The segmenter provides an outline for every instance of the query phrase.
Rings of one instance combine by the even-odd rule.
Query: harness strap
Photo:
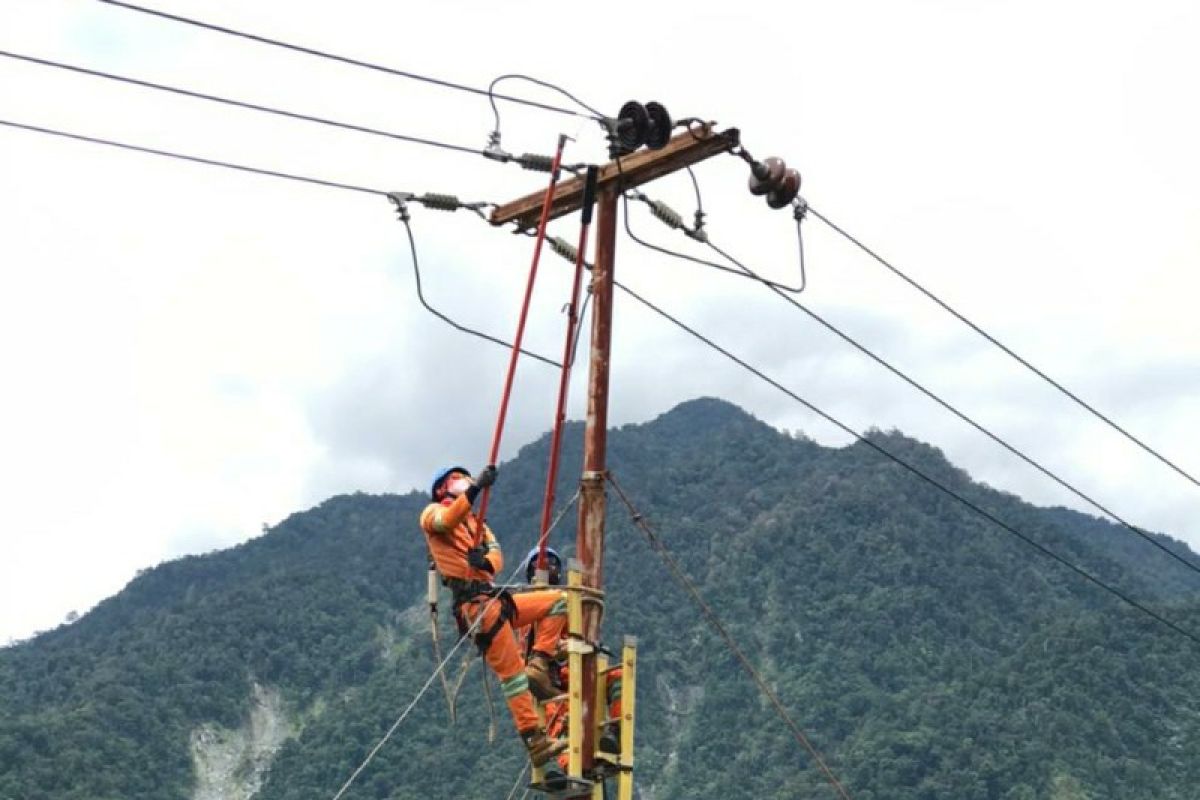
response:
[[[500,605],[499,613],[494,623],[486,629],[478,629],[472,638],[482,656],[486,653],[495,637],[516,615],[516,604],[508,590],[486,582],[447,577],[446,583],[454,593],[454,615],[461,635],[465,634],[470,628],[460,608],[466,603],[475,601],[481,598],[495,599]]]

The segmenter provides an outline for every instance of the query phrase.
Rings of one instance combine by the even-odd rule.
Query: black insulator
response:
[[[752,166],[748,186],[751,193],[755,195],[764,195],[777,188],[786,171],[786,165],[783,160],[775,157],[769,157],[760,162],[755,162]]]
[[[673,124],[670,115],[662,104],[652,101],[645,105],[645,110],[648,116],[648,127],[645,142],[650,149],[660,149],[666,145],[670,138],[670,134]]]
[[[460,200],[456,196],[448,194],[427,193],[413,199],[430,209],[448,211],[454,211],[459,209],[462,205]]]
[[[683,225],[683,220],[681,215],[662,201],[652,200],[648,200],[647,203],[653,215],[667,225],[673,229],[680,229]]]
[[[621,108],[617,122],[616,131],[617,142],[624,150],[633,151],[646,142],[650,124],[650,118],[646,107],[636,101],[631,100],[624,104]]]
[[[578,249],[562,238],[555,236],[549,236],[546,240],[553,251],[572,263],[576,262],[578,255]]]
[[[796,197],[800,189],[801,179],[797,170],[788,168],[785,172],[778,185],[767,194],[767,204],[774,209],[783,208],[792,202]]]
[[[553,165],[553,158],[549,156],[527,153],[523,153],[515,159],[521,167],[528,170],[548,173],[552,171]]]

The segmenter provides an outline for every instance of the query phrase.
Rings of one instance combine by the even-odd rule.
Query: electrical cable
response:
[[[650,546],[662,559],[675,579],[688,593],[711,627],[722,639],[763,694],[775,709],[776,713],[789,729],[796,740],[814,761],[832,787],[843,800],[850,800],[849,794],[805,733],[794,721],[777,695],[754,666],[705,600],[700,592],[643,516],[634,506],[614,476],[609,472],[606,477],[629,512],[633,523],[646,537]]]
[[[181,160],[190,162],[305,183],[386,197],[389,193],[383,190],[289,173],[158,149],[97,137],[88,136],[50,128],[0,119],[0,125],[64,138]]]
[[[1200,636],[1178,625],[1041,544],[944,484],[873,441],[805,399],[771,377],[618,281],[613,283],[636,301],[709,347],[878,453],[939,490],[1035,549],[1044,556],[1053,560],[1177,633],[1200,645]]]
[[[277,171],[136,145],[0,119],[0,125],[14,128],[123,149],[256,174],[329,187],[394,198],[397,193]],[[419,301],[426,310],[461,332],[489,341],[506,348],[512,348],[510,343],[462,324],[430,305],[424,297],[415,241],[409,220],[402,218],[406,228],[413,260],[416,288]],[[427,195],[423,196],[407,196],[411,201],[433,203],[450,199],[449,195]],[[562,367],[558,362],[531,351],[521,350],[524,354],[536,360],[557,368]],[[476,204],[459,205],[482,215]]]
[[[462,324],[430,305],[423,295],[422,283],[415,241],[408,215],[405,211],[400,218],[405,227],[410,246],[410,251],[412,255],[416,289],[418,298],[422,306],[432,314],[459,331],[493,343],[511,351],[513,346],[510,342]],[[560,363],[534,352],[521,348],[519,352],[547,365],[557,368],[562,368]]]
[[[403,78],[415,80],[450,89],[493,98],[570,116],[583,117],[588,116],[573,110],[509,95],[496,94],[487,90],[447,80],[340,55],[222,26],[183,16],[118,0],[98,0],[105,4],[220,33],[292,51],[314,56]]]
[[[1200,574],[1200,566],[1167,547],[1149,534],[1037,461],[913,378],[868,348],[860,342],[793,297],[789,296],[707,238],[704,244],[734,265],[747,276],[761,283],[795,308],[802,312],[869,358],[961,420],[1045,476],[1189,569]],[[628,213],[625,222],[628,226]]]
[[[413,699],[379,741],[330,800],[339,800],[387,742],[451,660],[455,652],[468,640],[482,622],[488,609],[500,600],[498,596],[490,599],[468,628],[459,638],[426,681]],[[558,525],[579,498],[578,490],[561,510],[551,527],[551,531]],[[509,575],[506,581],[512,581],[524,566],[523,561]]]
[[[21,54],[0,50],[0,56],[26,62],[119,82],[140,87],[250,110],[387,138],[475,155],[482,155],[483,151],[471,147],[364,126],[219,96],[102,71]]]
[[[1123,436],[1195,485],[1200,486],[1200,480],[1147,444],[1073,392],[1038,368],[909,276],[816,210],[809,207],[810,211],[819,219],[862,251],[985,339]]]
[[[504,96],[495,94],[495,87],[504,80],[521,80],[559,93],[586,110],[596,119],[603,120],[605,115],[590,105],[584,102],[565,89],[553,83],[519,73],[510,73],[499,76],[492,80],[486,91],[494,116],[495,126],[494,130],[498,132],[500,128],[500,115],[495,100]]]
[[[669,249],[642,239],[631,228],[629,208],[629,194],[622,195],[624,206],[623,222],[627,235],[636,243],[643,247],[671,257],[677,258],[720,271],[737,277],[756,281],[789,293],[798,294],[806,288],[803,248],[801,244],[801,280],[799,286],[792,286],[756,276],[747,275],[744,271],[730,266]],[[702,237],[695,236],[695,230],[681,223],[677,225],[664,218],[667,214],[661,213],[661,209],[670,210],[660,201],[654,201],[637,191],[631,198],[650,206],[652,214],[672,228],[677,228],[690,238],[708,245],[707,234]],[[799,236],[799,224],[797,230]]]

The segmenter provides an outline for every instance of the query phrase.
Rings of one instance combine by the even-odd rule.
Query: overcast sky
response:
[[[146,1],[183,15],[476,86],[509,71],[552,79],[610,114],[628,99],[662,101],[676,117],[697,116],[739,127],[751,153],[781,156],[802,171],[807,200],[1032,361],[1191,472],[1200,475],[1200,191],[1200,112],[1194,98],[1200,67],[1200,6],[1190,0],[1129,2],[891,0],[844,2],[640,4],[616,14],[571,3]],[[484,462],[506,354],[455,332],[419,308],[404,232],[386,200],[76,143],[0,126],[0,487],[0,643],[49,628],[120,589],[138,570],[171,558],[232,545],[338,492],[407,492],[442,461]],[[806,304],[1128,519],[1200,546],[1200,491],[1047,387],[810,218]],[[484,99],[210,33],[87,0],[0,0],[0,49],[480,148],[493,122]],[[503,200],[540,188],[545,177],[462,155],[181,98],[0,58],[0,118],[392,190],[454,192],[468,199]],[[857,429],[894,427],[936,445],[980,479],[1042,504],[1082,504],[758,286],[652,255],[621,238],[618,276]],[[845,435],[619,296],[615,323],[612,423],[641,422],[699,394],[726,397],[771,424],[840,447]],[[428,298],[465,321],[507,338],[514,323],[532,244],[467,216],[413,209]],[[793,220],[745,191],[746,165],[724,156],[697,168],[713,241],[780,281],[798,277]],[[577,137],[569,161],[603,160],[599,128],[576,118],[502,105],[505,147],[548,154],[559,132]],[[504,456],[550,427],[556,374],[529,361],[520,367]],[[570,268],[549,256],[535,298],[529,346],[557,354]],[[687,178],[678,175],[645,188],[689,216],[694,204]],[[635,208],[634,229],[661,244],[680,245],[678,237]],[[562,99],[514,81],[503,88],[559,104]],[[577,222],[563,219],[554,232],[574,240]]]

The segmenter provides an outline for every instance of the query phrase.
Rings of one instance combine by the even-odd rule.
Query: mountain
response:
[[[1200,780],[1200,646],[1124,605],[862,444],[832,449],[775,430],[724,401],[700,398],[650,421],[611,431],[608,454],[615,474],[856,800],[1101,800],[1194,800]],[[0,652],[0,800],[285,799],[332,797],[433,670],[425,590],[425,549],[415,521],[425,499],[415,494],[336,496],[238,547],[155,566],[76,622]],[[610,494],[606,568],[607,636],[639,636],[638,785],[641,798],[822,798],[834,795]],[[493,745],[478,663],[465,681],[455,726],[435,685],[347,793],[346,798],[504,798],[521,768],[522,753],[498,693]],[[1023,532],[1187,629],[1200,631],[1200,577],[1121,528],[1070,510],[1037,508],[978,483],[931,447],[894,432],[872,432],[872,439]],[[514,565],[535,539],[548,446],[544,436],[502,466],[490,519]],[[560,500],[572,496],[581,457],[581,423],[567,430]],[[553,542],[569,555],[572,515]],[[1187,558],[1196,558],[1183,544],[1164,536],[1159,541]],[[443,647],[455,641],[452,627],[443,620]]]

